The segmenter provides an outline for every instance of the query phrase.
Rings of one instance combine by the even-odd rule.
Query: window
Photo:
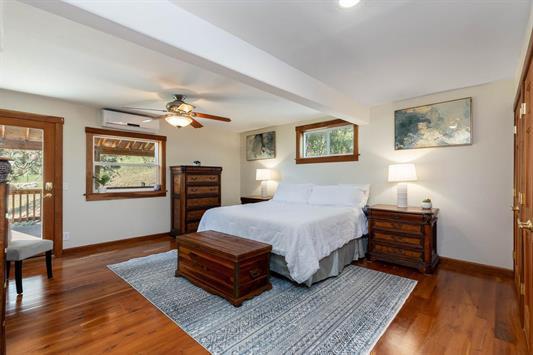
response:
[[[358,129],[357,125],[341,120],[330,121],[296,127],[297,152],[296,159],[296,164],[331,162],[358,161]]]
[[[98,200],[166,196],[166,176],[165,155],[166,137],[162,136],[116,131],[86,127],[87,154],[86,177],[86,200]]]

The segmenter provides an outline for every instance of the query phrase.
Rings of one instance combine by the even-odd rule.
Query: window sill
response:
[[[358,161],[358,155],[339,155],[335,156],[316,157],[310,158],[296,158],[296,164],[305,164],[320,163],[341,162]]]
[[[158,197],[162,197],[166,196],[166,191],[139,191],[137,192],[117,192],[95,193],[89,193],[85,194],[86,201],[112,200],[117,199],[145,198]]]

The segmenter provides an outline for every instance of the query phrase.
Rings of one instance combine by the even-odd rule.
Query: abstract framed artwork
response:
[[[472,145],[472,97],[459,99],[404,109],[395,111],[394,118],[395,122],[395,141],[394,139],[395,150],[426,148],[435,147]]]
[[[248,161],[267,159],[272,159],[276,157],[276,131],[271,131],[267,132],[250,135],[246,137],[246,157]]]

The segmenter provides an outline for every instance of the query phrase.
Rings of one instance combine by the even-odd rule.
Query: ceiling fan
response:
[[[204,126],[196,119],[199,118],[208,119],[226,122],[231,122],[231,119],[224,117],[197,112],[194,112],[195,106],[185,102],[185,96],[176,94],[173,101],[166,103],[166,110],[132,107],[124,107],[124,109],[134,110],[163,112],[166,114],[160,115],[152,115],[144,113],[124,111],[114,109],[114,111],[139,115],[146,117],[145,123],[155,119],[164,119],[171,125],[175,127],[180,128],[190,125],[195,128],[200,128]]]

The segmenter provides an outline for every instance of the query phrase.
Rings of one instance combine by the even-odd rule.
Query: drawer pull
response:
[[[249,271],[250,276],[254,279],[258,277],[261,273],[259,269],[253,269]]]
[[[199,190],[197,188],[193,188],[192,187],[191,192],[196,192]]]

